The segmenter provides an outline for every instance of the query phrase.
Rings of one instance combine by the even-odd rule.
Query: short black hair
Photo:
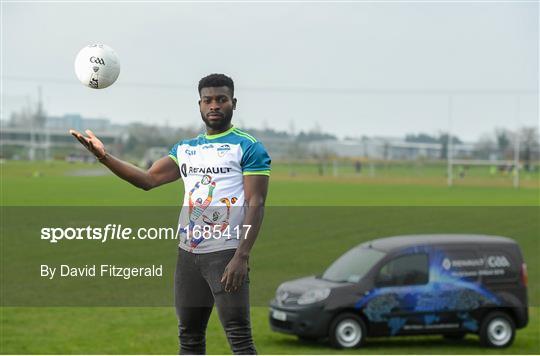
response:
[[[218,74],[214,73],[207,76],[203,78],[199,81],[198,90],[200,96],[200,94],[202,89],[208,87],[222,87],[224,86],[229,88],[233,97],[234,95],[234,82],[231,78],[224,74]]]

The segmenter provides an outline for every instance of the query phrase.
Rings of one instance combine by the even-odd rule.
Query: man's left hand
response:
[[[242,258],[235,255],[228,264],[225,269],[220,283],[225,283],[225,291],[228,292],[235,291],[242,286],[246,277],[248,270],[248,262],[246,258]]]

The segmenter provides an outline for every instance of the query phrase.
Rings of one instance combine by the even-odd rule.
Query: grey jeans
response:
[[[180,354],[204,354],[206,350],[206,328],[214,303],[232,351],[235,354],[256,354],[251,334],[249,296],[249,277],[237,291],[231,292],[225,292],[221,279],[225,268],[235,253],[235,249],[199,254],[192,253],[179,248],[175,277],[175,301],[179,327]]]

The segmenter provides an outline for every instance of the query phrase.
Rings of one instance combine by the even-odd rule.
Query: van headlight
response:
[[[275,298],[278,302],[282,303],[288,298],[289,294],[282,285],[277,289],[276,293]]]
[[[330,288],[323,288],[325,289],[321,289],[311,290],[307,292],[303,293],[297,301],[298,305],[303,305],[310,304],[321,301],[325,299],[329,296],[330,292]]]

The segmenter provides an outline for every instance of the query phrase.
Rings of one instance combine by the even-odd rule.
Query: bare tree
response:
[[[512,135],[509,132],[509,131],[503,128],[497,128],[495,131],[495,135],[497,143],[498,151],[501,159],[508,158],[509,148],[510,148],[511,140]]]
[[[477,158],[484,159],[490,159],[491,154],[496,150],[497,145],[494,140],[492,136],[489,134],[485,134],[480,137],[480,138],[475,145],[475,154]]]
[[[530,171],[531,167],[531,161],[540,159],[540,144],[538,128],[536,127],[524,127],[519,130],[520,150],[520,158],[525,162],[524,166],[525,170]]]

